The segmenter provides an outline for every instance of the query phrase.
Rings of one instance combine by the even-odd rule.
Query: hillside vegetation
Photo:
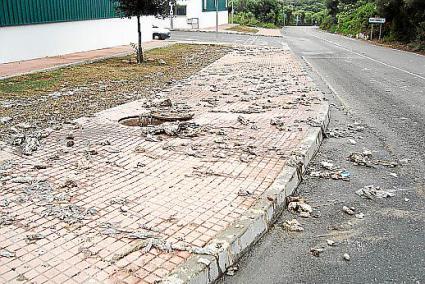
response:
[[[383,39],[387,42],[395,42],[407,44],[413,50],[425,50],[425,0],[279,0],[235,0],[234,4],[235,14],[234,23],[250,26],[268,27],[272,28],[287,25],[319,25],[322,29],[350,36],[360,36],[368,39],[370,32],[369,17],[383,17],[387,19],[383,29]]]

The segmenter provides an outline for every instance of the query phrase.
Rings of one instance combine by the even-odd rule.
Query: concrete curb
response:
[[[219,31],[219,33],[228,34],[246,35],[257,36],[268,37],[281,38],[284,36],[282,35],[277,36],[273,35],[266,35],[254,33],[246,33],[234,31]],[[210,30],[189,29],[188,29],[174,29],[171,31],[188,32],[195,32],[212,33],[216,33],[216,31]]]
[[[242,218],[230,226],[220,234],[207,245],[208,249],[213,252],[211,255],[195,255],[178,267],[163,280],[162,283],[173,284],[181,284],[185,283],[196,284],[202,284],[211,283],[215,281],[246,252],[249,248],[255,244],[274,222],[286,206],[286,197],[292,195],[301,181],[307,165],[315,155],[324,137],[324,133],[329,123],[330,119],[329,107],[328,103],[324,102],[318,115],[317,120],[322,122],[321,127],[312,127],[300,145],[297,156],[301,158],[301,162],[298,167],[285,166],[273,183],[269,188],[250,210],[245,213]]]

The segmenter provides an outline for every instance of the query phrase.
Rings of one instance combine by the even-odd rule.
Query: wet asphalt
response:
[[[320,162],[329,161],[339,168],[348,170],[351,175],[349,181],[323,179],[312,177],[307,174],[296,192],[313,206],[314,217],[304,219],[285,211],[268,233],[240,260],[235,276],[224,276],[220,283],[425,283],[425,163],[425,56],[372,45],[368,43],[323,32],[311,27],[293,27],[284,29],[284,38],[269,38],[257,36],[232,35],[204,33],[174,33],[173,39],[190,38],[197,41],[215,41],[278,46],[286,42],[306,67],[331,106],[330,132],[345,131],[344,137],[329,137],[325,139],[319,151],[309,166],[310,170],[321,170]],[[395,168],[378,165],[374,168],[355,165],[346,159],[352,152],[372,151],[372,159],[404,162]],[[395,197],[382,199],[366,200],[356,195],[355,191],[367,185],[373,185],[394,191]],[[300,233],[283,230],[282,222],[296,217],[306,230]],[[359,219],[342,211],[343,205],[355,208],[356,213],[363,213],[365,218]],[[310,253],[311,248],[324,248],[318,258]],[[364,131],[346,131],[349,127],[364,126]],[[328,246],[326,240],[335,240],[336,246]],[[343,259],[344,253],[350,254],[350,262]]]

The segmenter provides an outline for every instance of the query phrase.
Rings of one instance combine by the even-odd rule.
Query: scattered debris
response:
[[[59,188],[64,188],[71,189],[79,186],[77,184],[73,179],[67,178],[69,179],[67,179],[61,183],[59,184]]]
[[[361,153],[354,153],[350,154],[349,159],[352,162],[356,165],[364,166],[369,167],[374,167],[370,160],[371,156],[372,155],[368,153],[370,152],[366,152]]]
[[[151,142],[159,142],[163,140],[159,137],[156,137],[151,134],[148,134],[145,139],[146,141]]]
[[[6,198],[4,198],[0,200],[0,207],[8,207],[10,203],[10,200]]]
[[[349,215],[353,215],[355,214],[354,210],[355,211],[354,207],[348,208],[350,207],[345,206],[344,205],[342,209],[343,211],[344,212]]]
[[[298,198],[287,199],[290,200],[294,200],[288,203],[288,211],[289,211],[295,214],[298,213],[300,217],[306,218],[310,217],[310,215],[312,212],[313,211],[311,206],[305,202],[303,198],[298,197]]]
[[[355,217],[359,219],[363,219],[364,218],[364,214],[362,213],[357,213],[359,214],[355,214]]]
[[[251,122],[250,121],[242,116],[238,116],[237,120],[239,120],[237,121],[243,125],[247,125]]]
[[[33,243],[37,241],[38,240],[44,239],[45,237],[45,236],[39,233],[35,234],[31,234],[26,236],[26,239],[28,243]]]
[[[32,183],[35,179],[33,177],[29,176],[17,176],[19,177],[15,177],[10,180],[13,183],[19,183],[23,184],[28,183]]]
[[[375,165],[379,165],[393,168],[398,166],[398,163],[396,162],[387,161],[383,160],[372,160],[372,152],[369,150],[365,150],[361,153],[351,153],[349,157],[348,156],[348,160],[352,162],[356,165],[364,166],[373,168]]]
[[[36,169],[40,170],[41,169],[45,169],[49,166],[47,164],[43,163],[39,162],[41,163],[37,163],[33,165],[33,168]]]
[[[171,252],[175,250],[180,251],[185,251],[196,254],[215,255],[218,253],[219,249],[218,247],[212,245],[205,247],[199,247],[165,241],[161,239],[150,238],[148,239],[140,240],[130,248],[120,253],[114,254],[109,262],[114,263],[119,260],[136,251],[140,250],[144,253],[149,252],[153,247],[161,251],[167,252]]]
[[[131,232],[124,236],[130,239],[147,239],[154,238],[158,238],[160,237],[156,234],[149,233],[145,232]]]
[[[134,152],[137,153],[145,153],[146,151],[146,149],[141,145],[139,145],[135,147]]]
[[[319,257],[322,252],[324,252],[324,248],[311,248],[310,251],[313,256],[318,257]]]
[[[42,214],[43,217],[48,217],[52,216],[61,220],[68,224],[72,224],[80,222],[88,218],[88,216],[92,216],[91,211],[88,211],[83,208],[79,206],[74,204],[56,205],[52,205],[48,204]]]
[[[25,280],[25,282],[29,280],[24,274],[19,274],[17,278],[15,279],[20,282],[24,282]]]
[[[86,155],[93,156],[98,155],[98,151],[95,149],[90,148],[85,151]]]
[[[6,249],[0,249],[0,256],[2,257],[11,258],[16,257],[16,253],[14,252],[12,252]]]
[[[285,127],[286,122],[285,121],[285,117],[279,116],[280,117],[273,118],[271,119],[270,124],[274,126],[279,130],[287,130],[287,127]]]
[[[164,134],[168,136],[174,136],[182,138],[190,138],[195,137],[201,135],[199,134],[207,128],[193,122],[181,121],[175,121],[171,122],[166,122],[159,125],[148,126],[146,127],[141,127],[146,135],[146,141],[154,142],[158,142],[163,139],[157,135]]]
[[[399,164],[396,162],[381,160],[375,160],[374,159],[373,164],[378,165],[379,165],[392,168],[397,167]]]
[[[346,170],[336,170],[332,171],[311,171],[309,175],[312,177],[315,177],[329,179],[340,180],[349,181],[351,174]]]
[[[6,124],[12,121],[13,119],[11,117],[5,116],[7,117],[0,117],[0,124]]]
[[[236,265],[232,265],[234,266],[230,266],[226,271],[226,275],[230,276],[234,276],[237,271],[238,271],[239,267]]]
[[[334,164],[326,161],[322,161],[320,164],[322,167],[328,170],[333,170],[334,168]]]
[[[1,214],[0,217],[0,226],[6,226],[11,225],[16,221],[16,217],[9,214]]]
[[[27,137],[25,140],[22,150],[22,153],[25,155],[32,155],[32,152],[37,151],[40,145],[39,139],[32,137]]]
[[[286,220],[283,225],[285,229],[289,231],[300,232],[304,231],[304,229],[301,225],[296,219],[291,219],[293,220]]]
[[[380,187],[372,185],[368,185],[356,191],[356,194],[366,199],[381,198],[395,197],[395,193],[392,191],[382,190]]]
[[[240,196],[248,196],[252,195],[252,192],[249,191],[245,189],[241,189],[239,190],[237,195]]]

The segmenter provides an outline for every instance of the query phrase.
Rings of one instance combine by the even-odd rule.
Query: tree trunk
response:
[[[138,40],[137,57],[137,63],[140,64],[142,63],[144,59],[142,45],[141,25],[140,21],[140,17],[138,14],[137,18],[138,30]]]

